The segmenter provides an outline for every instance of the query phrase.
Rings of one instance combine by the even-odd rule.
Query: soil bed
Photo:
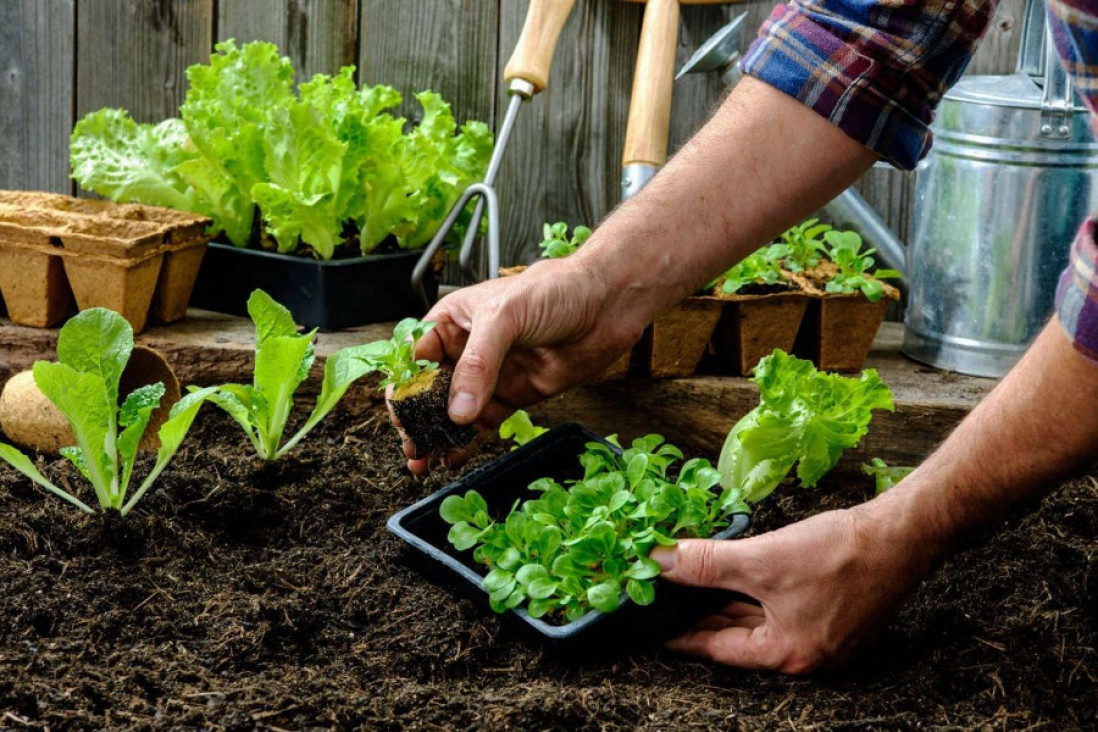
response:
[[[806,679],[731,670],[666,652],[575,664],[548,658],[502,633],[496,618],[428,583],[402,562],[403,545],[383,528],[387,516],[450,481],[452,473],[420,481],[406,474],[396,438],[381,408],[353,414],[338,410],[284,461],[262,466],[226,416],[206,408],[188,442],[151,493],[125,522],[86,516],[41,491],[3,464],[0,471],[0,726],[76,729],[172,727],[251,728],[651,728],[716,727],[730,729],[972,727],[1086,729],[1098,726],[1098,548],[1098,483],[1090,478],[1069,483],[987,542],[951,560],[921,589],[862,659],[842,674]],[[870,479],[827,480],[818,490],[780,490],[756,515],[755,531],[773,529],[801,517],[866,500]],[[73,486],[80,484],[67,461],[43,460],[48,476]]]

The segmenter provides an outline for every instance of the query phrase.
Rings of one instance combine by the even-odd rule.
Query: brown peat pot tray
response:
[[[122,314],[137,333],[143,330],[150,315],[164,323],[182,319],[208,239],[205,232],[211,220],[195,214],[136,204],[118,204],[42,192],[0,191],[0,289],[11,321],[36,327],[49,327],[63,320],[72,310],[73,300],[78,309],[105,306]]]
[[[792,350],[809,302],[807,296],[800,290],[788,289],[783,291],[761,294],[738,294],[721,296],[724,304],[720,319],[713,333],[713,349],[723,370],[727,370],[737,375],[749,375],[760,359],[778,349],[788,352]]]
[[[824,288],[824,278],[813,272],[807,272],[796,277],[808,294],[809,302],[803,323],[793,348],[794,355],[811,360],[821,371],[854,372],[862,368],[890,303],[900,298],[899,290],[884,282],[884,295],[876,302],[872,302],[859,292],[849,294],[827,293]]]
[[[646,337],[646,362],[649,373],[655,378],[675,378],[688,376],[694,373],[707,348],[721,315],[723,303],[716,298],[705,296],[695,296],[686,299],[673,309],[654,320]]]

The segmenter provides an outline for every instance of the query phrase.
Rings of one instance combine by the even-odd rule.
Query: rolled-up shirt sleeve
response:
[[[902,169],[912,169],[931,147],[930,126],[935,108],[946,90],[959,79],[970,62],[977,42],[986,29],[997,4],[994,0],[865,1],[861,0],[796,0],[776,7],[739,65],[742,71],[794,97],[842,129],[849,136]]]

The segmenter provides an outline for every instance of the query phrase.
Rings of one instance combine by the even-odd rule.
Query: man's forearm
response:
[[[819,208],[853,182],[876,160],[874,154],[804,105],[760,81],[745,77],[709,122],[699,131],[638,196],[622,205],[574,257],[575,265],[599,272],[628,317],[652,317],[692,293],[705,282]]]
[[[892,513],[896,524],[908,530],[909,540],[926,544],[932,563],[981,528],[998,520],[1014,505],[1050,489],[1066,477],[1093,464],[1098,443],[1098,366],[1075,350],[1055,318],[1045,328],[1023,359],[922,465],[893,490],[870,504],[880,504],[873,509]]]

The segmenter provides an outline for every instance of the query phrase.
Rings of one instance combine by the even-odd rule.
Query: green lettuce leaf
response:
[[[85,116],[74,127],[70,140],[70,159],[73,178],[84,188],[119,202],[136,202],[197,212],[200,207],[195,193],[187,181],[175,172],[176,167],[196,157],[197,153],[190,144],[184,125],[179,119],[168,119],[154,126],[135,122],[125,110],[104,108]]]
[[[722,488],[741,491],[747,503],[757,503],[775,489],[794,466],[802,485],[813,486],[837,463],[844,449],[855,446],[866,433],[874,409],[893,410],[892,394],[873,368],[865,370],[859,379],[817,371],[811,363],[777,350],[759,362],[753,379],[760,387],[760,403],[734,426],[725,441],[718,464]]]

